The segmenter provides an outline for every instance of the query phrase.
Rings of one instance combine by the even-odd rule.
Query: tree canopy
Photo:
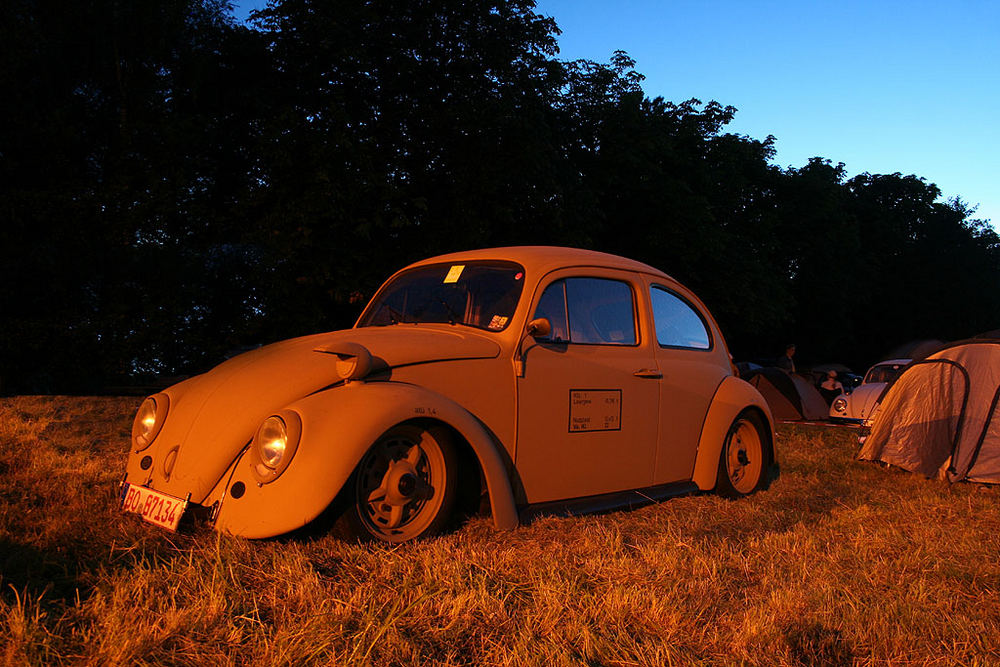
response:
[[[442,252],[495,245],[548,244],[596,248],[639,259],[669,272],[699,293],[719,320],[736,358],[775,357],[791,339],[809,359],[863,365],[909,338],[960,338],[999,326],[1000,241],[962,200],[943,202],[936,186],[914,175],[865,173],[848,179],[844,166],[819,157],[796,169],[773,165],[775,137],[757,139],[725,131],[737,110],[714,101],[649,99],[629,55],[616,51],[606,63],[558,59],[556,23],[536,12],[533,0],[272,0],[249,27],[236,23],[225,0],[165,0],[159,3],[10,0],[0,10],[4,57],[0,64],[0,310],[0,379],[3,391],[87,391],[148,376],[197,372],[219,361],[228,351],[310,332],[348,327],[384,277],[410,261]]]

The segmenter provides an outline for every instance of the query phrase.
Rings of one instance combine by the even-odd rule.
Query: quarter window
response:
[[[651,290],[651,297],[657,341],[662,346],[695,349],[711,349],[711,340],[705,322],[693,307],[674,293],[654,286]]]
[[[598,278],[566,278],[550,284],[541,296],[534,318],[546,317],[553,328],[548,340],[554,342],[614,345],[636,345],[634,302],[630,286],[622,281]]]

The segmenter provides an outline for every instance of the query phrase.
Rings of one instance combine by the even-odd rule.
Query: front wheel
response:
[[[769,469],[771,461],[771,444],[769,434],[760,417],[753,412],[744,412],[734,421],[727,434],[720,457],[716,490],[721,495],[732,498],[746,496],[767,486]]]
[[[348,482],[348,504],[343,519],[347,530],[358,539],[399,543],[440,533],[448,527],[454,515],[457,492],[458,459],[451,438],[446,430],[438,427],[427,428],[405,424],[394,427],[380,437],[364,456]]]

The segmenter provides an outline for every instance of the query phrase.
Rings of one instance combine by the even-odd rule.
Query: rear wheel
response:
[[[771,458],[771,445],[769,435],[760,417],[752,412],[744,412],[735,420],[727,433],[720,457],[716,490],[721,495],[732,498],[748,495],[766,486]]]
[[[406,424],[394,427],[384,434],[365,454],[348,483],[348,506],[344,515],[345,524],[350,533],[360,539],[397,543],[437,534],[448,528],[453,518],[457,492],[458,461],[453,443],[447,431],[439,427],[425,428],[415,425]]]

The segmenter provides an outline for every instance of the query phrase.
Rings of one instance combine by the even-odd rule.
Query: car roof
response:
[[[671,277],[662,271],[641,262],[603,252],[575,248],[548,246],[513,246],[457,252],[433,257],[411,264],[408,268],[431,264],[483,260],[506,260],[518,263],[528,272],[543,275],[556,269],[578,266],[601,267],[652,274],[677,282]]]
[[[901,358],[899,359],[893,359],[881,361],[873,365],[872,369],[877,366],[888,365],[908,365],[913,360],[909,358]]]

